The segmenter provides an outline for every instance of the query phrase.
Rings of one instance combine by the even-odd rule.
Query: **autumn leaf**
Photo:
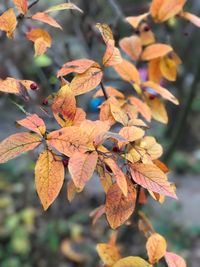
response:
[[[149,88],[153,89],[156,93],[160,94],[163,98],[170,101],[176,105],[179,105],[179,103],[178,99],[174,96],[166,89],[158,84],[155,83],[151,81],[146,81],[148,82],[144,82],[143,85],[145,88]]]
[[[124,99],[125,97],[120,91],[112,87],[108,86],[106,88],[105,86],[106,92],[107,93],[109,97],[113,97],[120,98]],[[93,96],[93,98],[103,97],[104,95],[102,89],[99,89]]]
[[[195,15],[188,12],[182,12],[178,15],[181,17],[189,21],[195,25],[195,26],[200,27],[200,18]]]
[[[124,59],[123,60],[121,63],[114,66],[115,71],[117,72],[120,77],[126,81],[130,82],[131,84],[136,83],[140,84],[140,77],[139,73],[137,69],[133,64],[128,61]]]
[[[21,14],[25,15],[27,13],[28,9],[28,7],[27,0],[13,0],[14,3],[20,13]]]
[[[109,266],[113,266],[121,257],[118,247],[116,245],[101,243],[99,244],[98,244],[96,248],[99,255],[99,256],[104,264]]]
[[[107,67],[110,67],[118,64],[122,62],[122,59],[121,54],[119,50],[119,49],[114,46],[114,42],[113,40],[109,40],[107,43],[106,51],[103,57],[103,65]]]
[[[56,28],[62,29],[61,25],[57,23],[57,21],[47,14],[43,12],[38,12],[31,17],[34,20],[36,20],[47,24],[52,26]]]
[[[8,38],[12,39],[17,25],[17,20],[13,9],[11,8],[7,10],[0,16],[0,29],[1,31],[5,31],[7,35]]]
[[[17,121],[17,125],[18,124],[38,134],[41,136],[43,136],[44,135],[46,131],[46,127],[44,122],[37,114],[33,114],[28,116],[24,119]]]
[[[26,33],[27,39],[32,41],[33,43],[34,41],[35,52],[35,56],[38,56],[44,54],[46,52],[47,48],[50,48],[52,43],[52,39],[48,32],[42,29],[38,28],[36,28]]]
[[[77,110],[76,109],[76,100],[69,86],[70,85],[66,85],[62,87],[61,88],[53,100],[52,107],[53,114],[58,123],[63,127],[70,126],[72,125],[76,115]]]
[[[166,241],[164,237],[157,233],[153,233],[148,239],[146,245],[147,253],[149,258],[149,262],[152,264],[154,264],[158,262],[165,254],[166,253],[167,245]]]
[[[167,124],[168,122],[168,116],[167,111],[163,102],[159,98],[155,98],[153,99],[148,99],[147,102],[149,107],[150,107],[152,115],[153,118],[158,121],[162,123]]]
[[[97,28],[100,32],[105,43],[106,44],[107,44],[109,40],[114,40],[113,34],[111,28],[107,25],[109,24],[101,23],[97,23],[96,26]]]
[[[117,183],[113,184],[109,189],[106,196],[106,202],[105,206],[106,216],[109,223],[112,229],[115,229],[121,225],[126,221],[127,221],[133,212],[135,208],[136,194],[136,190],[134,186],[131,181],[127,180],[128,186],[128,192],[127,197],[125,197],[121,190],[117,184]]]
[[[134,28],[137,28],[142,21],[145,20],[146,20],[147,16],[148,18],[149,13],[145,13],[143,14],[138,16],[134,16],[126,17],[126,21]]]
[[[127,127],[123,127],[119,132],[119,134],[125,138],[130,142],[133,142],[143,137],[145,133],[143,129],[133,126],[129,126]]]
[[[102,215],[103,216],[105,213],[105,207],[106,206],[102,205],[100,206],[94,210],[90,213],[90,217],[92,217],[92,225],[95,225],[98,219],[100,219]]]
[[[146,103],[135,97],[131,97],[133,96],[129,97],[129,100],[132,105],[135,106],[138,112],[142,114],[141,115],[149,122],[151,121],[151,110]]]
[[[161,57],[159,68],[160,66],[160,70],[164,78],[170,81],[176,81],[177,77],[177,65],[174,60],[167,56],[166,56],[162,58]]]
[[[72,3],[62,3],[64,4],[59,4],[51,7],[44,11],[45,13],[49,13],[51,12],[64,10],[71,9],[77,10],[82,13],[84,12],[78,7],[74,4]]]
[[[187,267],[186,263],[184,259],[178,255],[174,253],[168,252],[166,252],[165,255],[165,259],[168,265],[168,267]]]
[[[97,165],[97,173],[98,173],[101,184],[105,193],[107,193],[109,189],[112,184],[112,178],[111,174],[107,172],[105,166],[99,165]]]
[[[95,67],[99,67],[99,66],[95,61],[87,59],[77,59],[79,60],[74,60],[63,64],[62,68],[58,71],[57,76],[58,77],[67,75],[73,72],[79,73],[80,74],[85,72],[90,68],[93,66]]]
[[[71,203],[74,198],[77,191],[78,191],[74,184],[73,180],[71,178],[67,183],[67,198],[70,203]]]
[[[124,125],[125,127],[128,123],[128,117],[126,113],[126,112],[123,111],[118,104],[119,103],[114,104],[116,103],[110,103],[110,110],[113,117],[116,121]]]
[[[174,191],[174,189],[170,184],[167,179],[167,176],[156,166],[152,164],[148,164],[137,163],[133,164],[132,164],[130,169],[133,180],[138,184],[145,188],[154,192],[177,199],[177,197]]]
[[[161,58],[155,58],[157,59],[153,59],[149,61],[148,66],[148,78],[149,80],[154,82],[160,84],[162,77],[161,67],[160,66]]]
[[[140,147],[146,150],[147,153],[151,159],[152,160],[159,158],[160,158],[163,152],[163,149],[161,145],[157,143],[155,138],[151,136],[146,136],[141,140],[140,145]]]
[[[166,55],[170,52],[173,51],[172,47],[168,45],[159,43],[155,43],[157,44],[153,44],[146,47],[143,52],[141,56],[141,59],[147,61],[160,57],[162,57]]]
[[[141,40],[142,46],[147,46],[152,44],[156,42],[156,40],[155,36],[148,23],[144,22],[145,23],[140,24],[138,28],[140,40]]]
[[[35,134],[31,133],[21,132],[23,133],[18,133],[10,136],[4,140],[0,143],[0,163],[4,163],[12,159],[25,152],[35,149],[41,142],[41,137]]]
[[[42,152],[39,157],[36,163],[35,170],[35,180],[36,190],[39,196],[41,202],[43,206],[44,210],[47,210],[48,208],[54,201],[57,197],[62,187],[64,180],[64,167],[62,162],[60,158],[57,156],[51,151],[47,149]]]
[[[152,267],[152,265],[148,263],[148,262],[141,258],[136,256],[128,256],[130,257],[123,258],[118,261],[118,262],[113,265],[113,267]]]
[[[73,79],[70,85],[71,90],[73,91],[74,95],[80,95],[90,91],[96,88],[100,83],[102,79],[103,75],[103,73],[100,67],[100,66],[98,67],[92,67],[88,69],[88,70],[81,74],[76,75]]]
[[[73,154],[69,161],[68,169],[72,179],[76,187],[80,191],[82,191],[85,186],[85,185],[90,179],[91,178],[96,167],[98,156],[97,152],[95,151],[91,152],[93,153],[85,153],[77,152]]]
[[[126,37],[120,40],[119,44],[122,50],[134,60],[138,60],[142,51],[142,45],[140,37],[133,35],[134,36]]]
[[[94,149],[91,143],[89,143],[89,138],[85,132],[84,130],[79,127],[75,126],[69,126],[71,127],[67,127],[51,132],[47,137],[47,143],[56,149],[61,153],[69,157],[71,157],[75,152],[79,152],[83,153],[90,150]]]

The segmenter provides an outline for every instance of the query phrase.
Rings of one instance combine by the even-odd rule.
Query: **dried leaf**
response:
[[[122,50],[134,60],[138,60],[142,51],[142,45],[140,37],[134,35],[130,37],[126,37],[120,40],[119,44]]]
[[[106,91],[106,92],[110,98],[111,97],[121,98],[123,99],[125,98],[123,94],[124,93],[122,93],[118,90],[112,87],[105,87]],[[93,98],[102,97],[104,96],[102,89],[101,89],[97,91],[93,97]]]
[[[62,3],[64,4],[59,4],[51,7],[44,11],[46,13],[57,11],[65,10],[69,9],[81,11],[79,12],[83,13],[83,11],[78,7],[74,4],[72,3]]]
[[[141,114],[149,123],[151,120],[151,111],[147,104],[142,101],[139,99],[135,97],[129,97],[129,100],[131,104],[135,106],[139,113],[141,113]]]
[[[77,191],[77,188],[76,188],[72,179],[70,179],[67,183],[67,198],[70,203],[71,203],[74,198]]]
[[[125,127],[121,128],[121,131],[120,129],[119,134],[125,138],[130,142],[133,142],[143,137],[145,133],[143,129],[133,126],[128,126],[130,127]]]
[[[1,31],[5,31],[7,35],[8,38],[12,39],[17,25],[17,20],[13,9],[11,8],[7,10],[0,16],[0,29]]]
[[[31,18],[34,20],[38,20],[37,21],[43,22],[56,28],[62,29],[61,25],[58,23],[57,22],[57,21],[47,14],[43,12],[39,12],[35,13]]]
[[[153,233],[148,239],[146,245],[147,253],[149,258],[149,262],[152,264],[154,264],[158,262],[165,254],[166,253],[167,245],[166,241],[164,237],[157,233]]]
[[[43,136],[44,135],[46,131],[46,127],[44,122],[37,114],[33,114],[33,115],[28,116],[24,119],[17,121],[18,124],[38,134],[41,136]]]
[[[174,50],[173,49],[171,46],[165,44],[157,43],[155,44],[153,44],[146,47],[143,52],[141,56],[141,59],[147,61],[157,58],[162,57],[166,55],[170,52]]]
[[[97,23],[96,26],[100,32],[105,43],[107,44],[109,40],[114,40],[113,34],[111,29],[108,24],[102,23]]]
[[[162,123],[167,124],[168,122],[168,117],[166,109],[164,104],[160,99],[156,97],[157,98],[152,99],[148,99],[147,102],[151,110],[152,116],[154,119]]]
[[[27,0],[13,0],[14,3],[20,13],[24,15],[27,13],[28,9],[28,7]]]
[[[119,50],[119,49],[114,46],[114,40],[109,40],[107,43],[106,51],[103,57],[103,65],[107,67],[115,66],[116,65],[122,62],[122,59],[121,54]]]
[[[99,255],[99,256],[104,264],[109,266],[113,266],[121,257],[118,247],[115,245],[107,244],[103,243],[99,243],[96,248]]]
[[[0,143],[0,163],[4,163],[12,159],[25,152],[35,149],[41,142],[41,137],[35,134],[31,133],[21,132],[23,133],[18,133],[10,136],[4,140]]]
[[[44,210],[47,210],[48,208],[54,201],[57,197],[62,187],[64,180],[64,167],[62,162],[60,158],[53,153],[52,151],[48,150],[44,150],[40,155],[37,161],[35,168],[35,183],[37,192],[39,196],[41,202],[43,206]]]

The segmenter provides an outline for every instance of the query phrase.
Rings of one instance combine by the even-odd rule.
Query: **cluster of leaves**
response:
[[[162,154],[162,146],[158,144],[154,137],[146,135],[145,130],[149,128],[148,124],[152,118],[166,124],[168,120],[164,100],[168,100],[177,105],[179,100],[163,86],[163,80],[175,81],[177,76],[177,68],[181,61],[170,45],[157,42],[154,34],[148,24],[148,17],[151,16],[155,23],[161,23],[176,15],[187,19],[199,26],[199,18],[182,10],[185,0],[153,0],[150,8],[150,12],[136,17],[130,17],[126,19],[136,30],[136,34],[122,39],[119,43],[122,50],[129,56],[130,60],[125,59],[116,45],[111,28],[106,24],[97,23],[96,27],[100,32],[106,47],[101,64],[90,59],[78,59],[65,63],[58,72],[57,76],[61,81],[61,88],[57,93],[49,96],[46,104],[50,105],[52,113],[59,126],[58,130],[49,132],[46,128],[45,122],[36,114],[27,114],[27,117],[16,122],[30,131],[19,133],[10,136],[0,143],[0,163],[4,163],[20,154],[34,149],[43,144],[43,150],[40,154],[35,167],[35,186],[41,202],[45,210],[55,201],[63,185],[65,174],[65,168],[67,168],[71,177],[67,184],[67,196],[70,202],[77,193],[81,192],[96,170],[106,196],[105,204],[96,209],[93,213],[94,223],[104,212],[111,228],[115,229],[126,222],[134,212],[139,203],[145,203],[147,191],[156,201],[163,203],[165,195],[176,199],[175,186],[168,181],[167,174],[169,170],[165,164],[159,160]],[[129,266],[151,266],[160,260],[164,256],[169,267],[180,266],[187,266],[180,257],[165,251],[167,246],[165,239],[154,231],[151,226],[151,231],[147,241],[147,251],[149,258],[149,263],[137,257],[130,257],[122,259],[118,252],[113,256],[117,250],[114,244],[99,245],[98,250],[100,255],[106,266],[124,267]],[[85,111],[76,105],[76,97],[93,90],[100,85],[101,89],[95,92],[94,97],[104,96],[105,100],[100,106],[99,120],[93,121],[87,120]],[[27,1],[13,1],[23,17],[43,22],[57,28],[62,27],[47,13],[64,9],[76,9],[81,11],[78,7],[70,3],[54,6],[43,12],[39,12],[27,17],[28,8]],[[25,100],[29,99],[29,90],[35,90],[39,88],[34,81],[20,80],[9,77],[0,81],[0,91],[7,93],[12,93],[22,96]],[[123,93],[115,88],[104,86],[103,79],[105,68],[112,67],[123,80],[130,83],[138,96],[125,97]],[[51,44],[51,37],[45,30],[36,28],[26,33],[27,38],[34,42],[36,55],[42,55]],[[17,25],[17,19],[12,9],[8,9],[0,18],[0,29],[6,32],[10,39]],[[148,80],[143,80],[136,66],[138,62],[148,65]],[[63,77],[75,72],[74,78],[70,82]],[[116,132],[115,125],[121,125],[120,130]],[[106,256],[102,251],[106,250]],[[112,246],[109,250],[107,246]]]

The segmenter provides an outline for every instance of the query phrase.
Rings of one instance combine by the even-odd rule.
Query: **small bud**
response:
[[[69,162],[69,159],[64,159],[62,160],[64,167],[67,167]]]
[[[120,152],[120,149],[116,146],[114,146],[112,150],[114,151],[112,152]]]
[[[146,32],[150,31],[151,28],[147,25],[144,27],[144,31]]]
[[[31,84],[30,87],[31,90],[37,90],[38,88],[37,82],[36,84],[35,82]]]

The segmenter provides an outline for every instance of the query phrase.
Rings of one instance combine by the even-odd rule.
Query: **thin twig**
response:
[[[101,88],[103,92],[105,99],[107,100],[109,97],[106,91],[106,89],[103,83],[103,82],[100,83],[101,87]]]

